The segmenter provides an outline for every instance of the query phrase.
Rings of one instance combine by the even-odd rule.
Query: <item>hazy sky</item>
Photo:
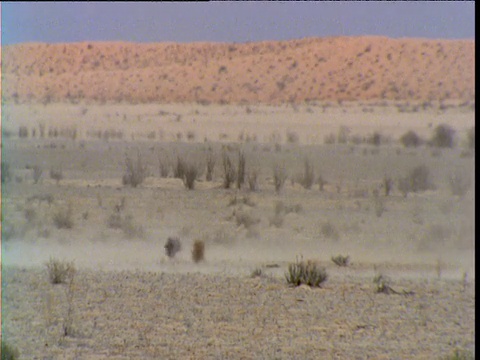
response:
[[[29,42],[123,41],[144,42],[159,42],[163,41],[182,42],[214,41],[219,42],[238,42],[293,39],[307,37],[354,35],[380,35],[392,37],[414,37],[442,39],[475,39],[474,2],[442,2],[438,1],[422,2],[413,1],[399,2],[312,2],[252,2],[169,3],[141,2],[60,2],[56,3],[30,2],[1,2],[2,32],[2,45]]]

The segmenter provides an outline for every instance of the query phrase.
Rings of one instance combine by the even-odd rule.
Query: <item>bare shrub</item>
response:
[[[180,240],[178,237],[169,237],[167,240],[166,244],[164,245],[165,253],[168,257],[173,258],[177,253],[181,251],[182,248]]]
[[[62,208],[60,208],[55,211],[53,215],[53,221],[55,226],[59,229],[71,229],[74,227],[73,214],[72,205],[70,202],[67,208],[68,209]]]
[[[328,277],[325,268],[318,267],[316,263],[310,260],[306,261],[298,261],[298,260],[294,263],[290,263],[288,266],[288,270],[285,274],[285,277],[288,284],[294,286],[299,286],[303,284],[307,285],[311,287],[320,287],[323,282],[327,280]]]
[[[453,143],[455,131],[453,128],[446,124],[442,124],[437,126],[434,130],[430,143],[432,146],[444,148],[452,148],[454,143]]]
[[[400,178],[398,183],[398,187],[404,196],[407,196],[408,192],[419,192],[424,191],[436,188],[433,184],[430,179],[430,173],[428,167],[425,165],[419,165],[411,170],[406,177]]]
[[[275,190],[277,194],[282,190],[284,185],[287,178],[287,175],[285,167],[281,165],[277,164],[274,167],[273,171],[274,183]]]
[[[216,158],[213,153],[209,152],[207,155],[206,160],[206,167],[207,171],[206,178],[207,181],[212,181],[213,179],[213,173],[215,166],[216,162]]]
[[[414,131],[410,130],[401,136],[399,140],[404,147],[414,147],[420,146],[423,142],[423,141]]]
[[[349,265],[350,257],[348,256],[339,255],[335,256],[332,256],[331,259],[337,266],[345,267]]]
[[[52,284],[59,284],[66,283],[72,280],[76,272],[76,269],[73,262],[60,261],[60,260],[54,258],[50,258],[49,262],[46,263],[48,274],[49,279]]]
[[[139,185],[143,183],[143,182],[147,176],[147,166],[143,164],[143,161],[140,152],[137,152],[137,161],[134,163],[130,157],[126,156],[125,162],[126,166],[125,174],[123,175],[122,180],[123,185],[129,185],[135,188]]]
[[[204,260],[205,252],[205,245],[204,241],[198,240],[197,240],[193,243],[192,254],[192,260],[196,263],[200,262]]]
[[[57,186],[59,183],[63,178],[63,172],[61,168],[56,168],[58,169],[51,168],[49,174],[51,179],[56,181]]]
[[[237,174],[235,169],[230,158],[226,152],[224,152],[222,157],[223,163],[224,176],[223,180],[223,186],[225,189],[229,189],[234,181],[236,180]]]
[[[241,150],[238,154],[238,163],[237,172],[236,170],[237,175],[236,180],[238,189],[241,189],[245,179],[246,167],[246,161],[244,153]]]

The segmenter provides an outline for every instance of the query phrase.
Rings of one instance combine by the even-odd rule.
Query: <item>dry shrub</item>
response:
[[[349,263],[350,257],[348,256],[339,255],[335,256],[332,256],[331,260],[337,265],[343,267],[345,267],[349,265]]]
[[[192,260],[196,263],[200,262],[204,260],[205,250],[205,245],[204,241],[198,240],[197,240],[193,243],[192,254]]]
[[[328,222],[324,222],[321,226],[320,233],[321,231],[322,236],[328,239],[335,240],[335,241],[339,240],[340,236],[339,232],[335,226],[329,222],[327,221]]]
[[[5,342],[4,341],[2,337],[1,346],[1,352],[0,352],[2,360],[15,360],[19,359],[20,355],[20,354],[17,348]]]
[[[224,177],[223,186],[226,190],[230,188],[232,183],[236,180],[237,174],[235,169],[230,158],[226,152],[224,152],[222,157],[223,163]]]
[[[299,286],[303,284],[307,285],[311,287],[320,287],[323,282],[327,280],[328,277],[325,268],[318,267],[316,263],[310,260],[306,261],[298,261],[298,260],[294,263],[289,263],[288,270],[285,276],[287,283],[293,286]]]
[[[299,135],[294,131],[288,130],[286,134],[286,138],[288,143],[295,144],[299,143]]]
[[[235,219],[238,227],[239,226],[243,225],[246,229],[249,229],[256,225],[260,223],[261,219],[257,217],[248,212],[241,210],[239,210],[235,212]]]
[[[64,179],[63,178],[63,173],[62,169],[58,168],[58,169],[51,168],[50,171],[50,178],[56,181],[57,185],[59,184],[60,180]]]
[[[287,178],[287,175],[285,167],[281,165],[276,164],[274,167],[273,173],[275,190],[277,194],[282,190],[284,185]]]
[[[73,278],[76,272],[76,269],[73,262],[60,261],[60,260],[54,258],[50,258],[49,262],[46,263],[46,265],[48,272],[49,279],[52,284],[59,284],[66,283],[73,280]]]
[[[213,179],[213,173],[216,162],[216,158],[213,153],[209,152],[207,155],[206,160],[206,166],[207,172],[206,177],[206,181],[212,181]]]
[[[400,178],[398,183],[398,187],[404,196],[407,196],[408,192],[418,192],[436,189],[430,179],[430,173],[428,167],[425,165],[420,165],[410,170],[406,177]]]
[[[237,174],[236,178],[237,186],[238,189],[241,189],[245,179],[246,167],[246,159],[244,154],[241,150],[238,154],[238,167],[236,172]]]
[[[311,188],[315,181],[314,167],[313,166],[310,162],[308,158],[306,158],[304,162],[304,172],[300,182],[302,186],[306,189],[311,189]]]
[[[34,165],[32,169],[33,173],[33,176],[34,184],[37,184],[40,179],[42,175],[43,171],[41,167],[37,165]]]
[[[139,151],[137,154],[137,160],[135,164],[132,159],[127,156],[125,161],[126,163],[126,169],[125,173],[122,178],[123,185],[129,185],[133,187],[137,187],[138,185],[142,184],[147,176],[147,166],[143,164],[142,158]]]
[[[164,245],[165,253],[168,257],[173,258],[177,253],[181,251],[182,248],[180,240],[178,237],[169,237],[167,240],[166,244]]]
[[[53,221],[55,226],[59,229],[72,229],[74,225],[73,216],[72,204],[70,203],[67,208],[67,209],[62,208],[56,209],[58,210],[54,212],[53,217]]]
[[[410,130],[404,134],[400,137],[400,141],[404,147],[415,147],[420,146],[423,142],[423,141],[414,131]]]
[[[448,179],[448,182],[452,195],[456,196],[463,197],[470,188],[471,186],[471,180],[470,178],[465,176],[458,173],[454,173],[456,174],[452,174]]]
[[[256,170],[250,170],[247,177],[249,188],[250,191],[257,191],[258,189],[258,171]]]
[[[195,180],[196,180],[199,173],[199,168],[196,164],[192,163],[185,163],[184,166],[184,172],[183,181],[186,188],[190,190],[193,190],[195,186]]]
[[[441,124],[436,127],[432,136],[430,143],[432,146],[444,148],[452,148],[454,143],[453,143],[455,131],[453,128],[445,124]]]

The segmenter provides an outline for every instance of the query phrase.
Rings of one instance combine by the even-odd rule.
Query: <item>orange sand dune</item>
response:
[[[209,43],[193,43],[189,44],[161,43],[144,44],[115,42],[101,42],[58,44],[29,43],[2,47],[3,99],[21,101],[57,101],[85,99],[103,101],[151,102],[257,103],[276,104],[284,102],[302,102],[312,100],[445,100],[474,100],[475,55],[474,40],[391,39],[384,37],[330,37],[286,41],[237,44]]]

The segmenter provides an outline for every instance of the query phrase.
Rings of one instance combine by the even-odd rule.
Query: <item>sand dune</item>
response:
[[[284,102],[300,103],[311,100],[412,100],[418,101],[452,99],[465,101],[474,99],[475,53],[474,40],[460,40],[392,39],[384,37],[331,37],[285,41],[236,44],[208,43],[177,44],[173,43],[142,44],[118,42],[93,42],[62,44],[29,43],[2,47],[3,98],[20,101],[56,101],[84,99],[104,101],[152,102],[255,103],[277,104]]]

